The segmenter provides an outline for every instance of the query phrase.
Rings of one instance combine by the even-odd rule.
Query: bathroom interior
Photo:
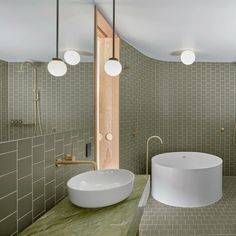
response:
[[[236,54],[235,1],[211,0],[206,1],[200,0],[179,1],[169,0],[40,0],[0,0],[0,210],[0,236],[26,235],[132,236],[236,236]]]

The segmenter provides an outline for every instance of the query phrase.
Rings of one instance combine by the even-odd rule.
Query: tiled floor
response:
[[[220,201],[210,206],[198,208],[178,208],[165,205],[158,202],[151,197],[149,199],[141,221],[139,235],[142,236],[209,236],[236,236],[236,177],[224,177],[224,196]]]

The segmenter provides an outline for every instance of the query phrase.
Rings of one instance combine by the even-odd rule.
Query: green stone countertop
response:
[[[78,207],[74,205],[66,198],[59,203],[34,223],[23,231],[19,236],[26,236],[30,235],[39,236],[91,236],[125,236],[136,235],[138,224],[141,218],[143,208],[146,203],[147,197],[143,193],[149,194],[149,175],[136,175],[134,183],[133,191],[127,199],[117,204],[108,207],[93,209],[87,209]]]

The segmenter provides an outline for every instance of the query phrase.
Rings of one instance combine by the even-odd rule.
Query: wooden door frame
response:
[[[105,38],[112,38],[112,28],[105,18],[97,8],[95,5],[94,17],[95,21],[94,28],[94,79],[95,95],[94,97],[95,115],[94,123],[95,131],[94,139],[95,143],[95,147],[94,151],[95,155],[95,159],[98,165],[98,168],[100,168],[100,164],[102,163],[102,159],[98,156],[100,156],[100,152],[99,147],[100,147],[99,132],[99,95],[100,89],[99,87],[100,77],[98,81],[98,73],[100,65],[98,65],[98,61],[97,59],[98,53],[98,49],[97,45],[98,41],[97,38],[104,39],[105,41]],[[114,156],[116,160],[115,168],[119,168],[119,77],[114,77],[116,78],[110,78],[117,80],[118,84],[118,88],[114,89],[116,98],[117,96],[116,104],[118,104],[116,109],[115,114],[114,120],[116,121],[115,136],[116,138],[111,145],[112,147],[113,145],[112,155],[114,152]],[[119,36],[115,33],[116,41],[116,56],[119,60],[120,52],[120,40]],[[117,157],[118,159],[118,165],[117,162]]]

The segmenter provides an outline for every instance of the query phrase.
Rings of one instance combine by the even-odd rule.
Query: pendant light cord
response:
[[[115,58],[115,0],[113,0],[113,40],[112,45],[113,43],[112,57]]]
[[[60,58],[58,56],[59,52],[58,54],[59,49],[58,51],[59,45],[59,0],[57,0],[56,15],[56,58]]]

